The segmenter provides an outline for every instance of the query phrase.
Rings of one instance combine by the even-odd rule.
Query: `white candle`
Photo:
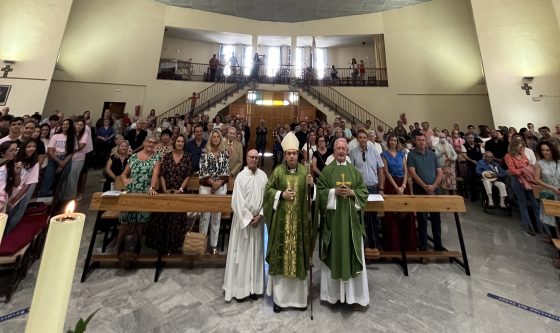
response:
[[[1,245],[4,232],[7,221],[7,214],[0,213],[0,245]]]
[[[85,215],[80,213],[66,213],[51,218],[33,296],[29,318],[26,327],[26,333],[45,332],[63,332],[66,315],[81,238],[85,219]]]

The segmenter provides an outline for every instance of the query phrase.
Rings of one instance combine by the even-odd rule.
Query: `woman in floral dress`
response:
[[[148,135],[145,139],[143,145],[143,149],[130,157],[121,177],[128,193],[149,193],[151,196],[157,194],[156,189],[160,165],[160,156],[155,151],[157,140],[154,135]],[[150,213],[146,212],[122,212],[119,219],[120,224],[118,240],[119,255],[119,259],[126,264],[135,260],[140,251],[140,239],[145,224],[149,221]]]
[[[183,244],[186,231],[187,231],[187,213],[155,213],[151,215],[151,219],[146,232],[146,246],[156,249],[162,254],[173,253]],[[192,173],[191,155],[183,150],[187,139],[180,133],[173,144],[173,151],[164,155],[161,162],[161,172],[159,176],[160,182],[160,192],[168,194],[182,194],[186,189],[190,177]]]

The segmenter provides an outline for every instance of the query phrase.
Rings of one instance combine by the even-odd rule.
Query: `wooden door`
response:
[[[103,114],[104,110],[108,109],[110,110],[110,114],[117,114],[119,118],[122,118],[124,113],[126,103],[122,102],[104,102],[103,110],[101,114]]]
[[[251,132],[251,137],[247,146],[250,149],[255,148],[256,134],[256,129],[259,125],[262,118],[268,131],[266,152],[272,153],[274,142],[273,133],[278,123],[282,125],[291,123],[293,118],[296,117],[301,120],[311,120],[315,119],[316,111],[315,107],[281,106],[262,106],[251,104],[247,104],[245,105],[230,105],[229,112],[230,116],[236,116],[238,115],[247,119]]]

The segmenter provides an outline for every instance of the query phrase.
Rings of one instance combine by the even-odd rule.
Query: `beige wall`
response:
[[[278,23],[254,21],[165,5],[149,0],[75,0],[63,43],[60,63],[64,70],[55,74],[56,82],[48,97],[48,107],[63,109],[69,107],[76,109],[89,107],[95,115],[107,99],[127,95],[127,105],[143,104],[146,111],[153,107],[160,113],[186,98],[194,91],[200,91],[205,87],[189,82],[174,82],[155,80],[159,58],[162,54],[163,32],[166,25],[171,27],[252,34],[256,31],[263,35],[351,35],[384,33],[385,37],[390,86],[386,88],[346,88],[340,90],[387,122],[393,124],[400,112],[407,112],[409,119],[419,120],[430,119],[437,127],[448,127],[456,121],[463,126],[471,122],[492,123],[488,98],[483,87],[476,84],[482,78],[480,57],[473,20],[470,15],[465,15],[470,9],[469,0],[434,0],[427,3],[387,12],[360,16],[358,25],[355,17],[349,17],[298,23]],[[64,90],[72,91],[77,102],[70,102]],[[346,52],[357,53],[357,49],[340,52],[345,60]],[[91,84],[105,86],[90,89]],[[166,51],[174,51],[170,44]],[[114,90],[124,87],[118,94]],[[125,88],[132,92],[124,93]]]
[[[0,66],[4,67],[2,60],[13,60],[17,63],[12,66],[14,70],[10,73],[8,78],[0,78],[0,85],[12,85],[11,91],[7,102],[12,114],[19,115],[30,114],[36,111],[42,112],[46,98],[69,13],[73,0],[44,0],[40,1],[26,0],[1,0],[0,5],[1,18],[0,23]]]
[[[525,1],[521,0],[471,0],[486,77],[495,124],[519,127],[524,127],[528,121],[538,126],[546,125],[551,126],[559,122],[560,97],[560,28],[558,22],[558,1],[544,0]],[[534,76],[532,95],[528,96],[520,88],[523,76]],[[533,101],[532,97],[546,94],[541,101]]]
[[[161,58],[185,60],[185,61],[192,57],[192,63],[202,63],[207,64],[213,53],[214,54],[218,54],[219,50],[219,45],[215,43],[187,40],[165,37],[163,40],[163,44],[161,52]]]
[[[62,70],[55,73],[54,79],[58,80],[105,83],[146,85],[148,81],[156,79],[164,30],[164,21],[165,5],[155,1],[147,0],[74,0],[74,2],[62,44],[59,65]]]

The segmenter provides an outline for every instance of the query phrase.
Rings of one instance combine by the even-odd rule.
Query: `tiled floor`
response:
[[[154,269],[140,269],[128,271],[116,269],[99,269],[93,272],[85,283],[79,282],[95,215],[89,212],[84,233],[67,316],[67,324],[73,323],[97,309],[102,308],[91,322],[88,331],[105,333],[118,332],[249,332],[264,331],[287,332],[550,332],[560,332],[560,322],[537,315],[487,297],[487,293],[493,293],[556,315],[560,315],[560,271],[553,268],[550,263],[553,252],[550,246],[520,231],[519,216],[492,216],[484,214],[479,204],[468,204],[468,213],[461,216],[472,275],[467,277],[460,266],[444,262],[425,265],[415,263],[409,264],[410,276],[404,277],[399,266],[394,264],[374,264],[367,267],[371,302],[367,312],[355,312],[344,306],[328,306],[318,302],[319,270],[314,271],[313,292],[314,321],[309,320],[309,312],[288,311],[278,314],[273,313],[271,299],[240,303],[225,303],[221,288],[224,270],[220,267],[171,268],[165,269],[158,283],[153,282]],[[0,304],[0,316],[29,306],[39,262],[36,262],[9,304]],[[445,246],[457,249],[458,245],[452,216],[443,214],[442,230]],[[0,323],[0,332],[12,333],[24,331],[27,315]],[[90,174],[90,189],[99,189],[100,172]],[[88,195],[80,204],[79,211],[86,211],[89,200]]]

